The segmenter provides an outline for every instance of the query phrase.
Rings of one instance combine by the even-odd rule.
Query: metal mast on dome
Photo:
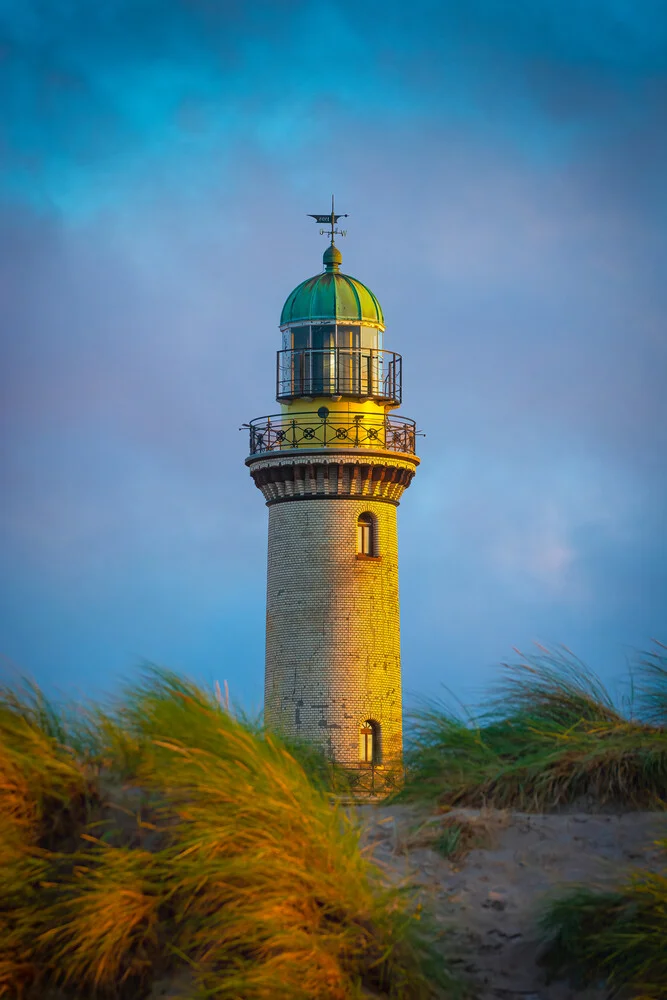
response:
[[[348,213],[340,214],[335,214],[334,196],[332,193],[332,203],[330,215],[324,215],[308,214],[308,217],[315,219],[318,223],[323,225],[328,224],[330,229],[320,229],[320,235],[330,235],[331,245],[334,246],[334,236],[339,235],[343,237],[347,236],[347,230],[339,230],[335,228],[339,219],[348,217]]]

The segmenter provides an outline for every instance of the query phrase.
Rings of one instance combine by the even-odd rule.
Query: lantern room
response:
[[[383,349],[384,319],[378,299],[362,282],[341,272],[342,255],[333,242],[323,254],[324,271],[298,285],[287,298],[281,314],[282,350],[277,353],[277,400],[282,402],[328,396],[334,401],[345,399],[372,400],[388,408],[400,405],[402,388],[402,360],[400,355]]]

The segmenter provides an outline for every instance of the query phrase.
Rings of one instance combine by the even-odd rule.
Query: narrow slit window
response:
[[[371,556],[376,555],[375,532],[375,525],[373,515],[364,513],[359,516],[357,524],[357,554],[362,555]]]

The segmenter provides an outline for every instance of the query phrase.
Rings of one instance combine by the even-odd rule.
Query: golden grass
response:
[[[62,895],[53,907],[54,924],[38,936],[39,949],[48,953],[54,966],[63,970],[63,983],[90,983],[94,990],[104,987],[109,990],[124,983],[129,977],[139,978],[152,966],[151,955],[156,953],[161,898],[160,877],[156,875],[157,862],[149,852],[106,845],[102,842],[93,840],[101,849],[98,855],[78,853],[71,877],[59,883]]]
[[[368,996],[423,999],[453,996],[457,989],[434,945],[436,934],[407,891],[385,887],[377,869],[360,853],[358,828],[331,802],[321,780],[311,781],[301,763],[280,741],[241,721],[196,686],[168,672],[151,668],[112,710],[90,709],[77,725],[72,712],[64,721],[33,692],[26,700],[5,691],[0,712],[0,996],[37,1000],[55,987],[65,996],[122,1000],[144,996],[154,978],[187,966],[192,970],[195,994],[228,1000],[270,998],[346,1000]]]

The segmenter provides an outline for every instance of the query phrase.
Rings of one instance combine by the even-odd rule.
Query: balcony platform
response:
[[[363,412],[342,414],[328,412],[324,406],[318,411],[304,411],[288,415],[278,414],[253,419],[248,426],[250,434],[250,456],[287,451],[333,449],[340,451],[350,449],[398,452],[407,455],[415,455],[417,430],[414,420],[398,416],[385,416]]]

